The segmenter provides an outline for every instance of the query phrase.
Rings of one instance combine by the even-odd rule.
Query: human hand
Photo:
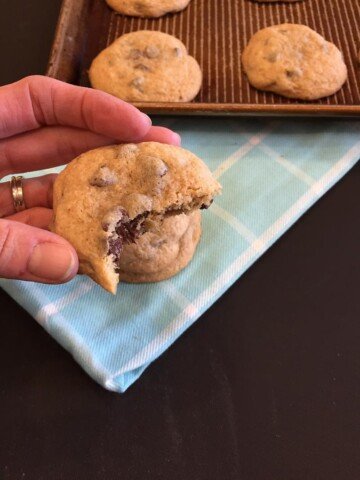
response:
[[[175,133],[163,127],[152,127],[150,118],[134,107],[103,92],[71,85],[42,76],[31,76],[10,85],[0,87],[0,179],[9,174],[39,170],[65,164],[83,152],[104,145],[125,142],[154,141],[178,145],[181,138]],[[52,217],[52,188],[56,175],[47,175],[23,181],[24,199],[27,209],[16,214],[9,182],[0,183],[0,277],[50,283],[62,283],[68,281],[78,272],[78,260],[75,250],[65,239],[46,230]]]

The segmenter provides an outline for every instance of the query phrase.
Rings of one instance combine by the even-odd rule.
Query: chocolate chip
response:
[[[159,248],[166,243],[166,239],[157,238],[157,239],[152,240],[150,244],[153,248]]]
[[[138,150],[138,146],[135,144],[125,144],[120,147],[121,148],[115,147],[115,158],[122,158],[133,154]]]
[[[106,166],[101,166],[100,168],[90,180],[90,185],[93,186],[100,187],[104,187],[113,185],[117,183],[117,175]]]
[[[167,164],[163,161],[159,159],[159,160],[154,167],[155,173],[161,177],[163,177],[167,174],[168,170],[168,168]]]
[[[208,209],[211,205],[213,203],[213,199],[212,201],[211,199],[209,204],[203,204],[200,206],[200,210]]]
[[[91,186],[102,187],[108,186],[114,184],[107,180],[99,177],[94,177],[90,182],[90,184]]]
[[[184,208],[183,210],[182,206],[173,206],[171,207],[167,207],[169,208],[165,209],[165,216],[167,217],[177,215],[184,212]]]
[[[146,57],[151,59],[156,58],[160,55],[160,51],[159,50],[156,46],[150,45],[146,47],[144,53]]]
[[[160,177],[164,177],[168,171],[168,169],[165,165],[165,167],[160,173],[159,171]]]
[[[278,55],[278,53],[276,52],[271,52],[264,58],[267,58],[265,59],[271,63],[275,63],[277,59]]]
[[[119,258],[123,249],[123,244],[119,236],[118,238],[114,239],[110,239],[109,242],[108,255],[112,255],[116,258],[114,258],[114,261],[118,266]]]
[[[138,160],[141,161],[144,168],[144,173],[146,176],[150,176],[163,177],[167,173],[169,169],[167,164],[160,158],[154,156],[148,155],[142,155]]]
[[[144,83],[144,78],[142,77],[136,77],[136,78],[132,80],[131,85],[139,90],[140,90]]]
[[[288,78],[298,77],[301,76],[302,73],[301,70],[297,69],[293,70],[285,70],[285,73]]]
[[[138,49],[131,49],[128,58],[135,60],[137,60],[142,57],[142,52]]]
[[[118,268],[121,253],[125,244],[134,243],[145,231],[144,222],[149,214],[149,212],[144,212],[131,220],[125,210],[121,208],[121,219],[115,226],[113,234],[108,241],[108,255],[113,255],[115,264]],[[107,225],[103,225],[103,230],[104,228]]]
[[[134,70],[135,69],[143,71],[151,71],[151,69],[147,66],[143,64],[138,64],[134,66]]]

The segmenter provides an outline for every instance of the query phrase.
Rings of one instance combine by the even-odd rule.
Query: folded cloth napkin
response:
[[[181,133],[184,147],[189,149],[205,161],[223,186],[223,193],[203,215],[203,236],[193,261],[186,269],[172,279],[156,284],[132,285],[120,284],[116,296],[109,295],[87,277],[79,276],[67,285],[50,286],[18,281],[1,280],[0,285],[40,323],[75,359],[93,378],[107,389],[122,392],[137,380],[150,363],[161,354],[233,284],[250,265],[257,259],[320,197],[354,165],[360,156],[359,122],[352,120],[290,120],[258,119],[172,118],[161,121]]]

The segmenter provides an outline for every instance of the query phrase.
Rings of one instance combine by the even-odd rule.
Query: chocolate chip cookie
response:
[[[89,71],[90,82],[93,87],[104,91],[129,102],[146,102],[150,101],[169,102],[187,102],[192,100],[199,92],[202,82],[202,75],[200,67],[195,59],[187,54],[186,48],[182,42],[173,36],[158,31],[137,31],[122,36],[99,54],[93,61]]]
[[[200,211],[196,210],[188,214],[172,215],[154,221],[148,226],[148,230],[135,242],[124,245],[119,264],[119,280],[133,283],[156,282],[164,280],[174,275],[187,266],[194,254],[201,235],[201,216]]]
[[[342,54],[336,46],[305,25],[291,24],[282,24],[262,29],[253,36],[244,51],[242,57],[243,67],[251,85],[259,89],[274,92],[286,97],[307,100],[314,100],[334,94],[341,88],[347,78],[347,70]]]
[[[252,0],[260,3],[275,3],[273,2],[282,3],[292,3],[302,1],[304,0]]]
[[[221,188],[206,165],[197,157],[185,149],[153,142],[137,144],[129,144],[98,148],[81,155],[71,162],[60,174],[54,184],[53,220],[51,229],[68,240],[77,251],[80,263],[80,272],[88,275],[110,292],[116,293],[124,246],[138,241],[148,230],[154,232],[155,225],[165,221],[169,217],[208,208],[216,195],[220,193]],[[133,274],[137,272],[125,269],[123,274]],[[182,266],[173,267],[175,272]],[[186,261],[178,259],[179,265]]]
[[[109,6],[119,13],[130,16],[153,18],[156,18],[172,12],[176,12],[184,10],[191,0],[106,0]]]

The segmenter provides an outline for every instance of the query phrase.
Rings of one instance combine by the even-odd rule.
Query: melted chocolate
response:
[[[207,209],[210,207],[213,202],[213,200],[211,200],[209,204],[203,204],[201,205],[200,210]]]
[[[121,253],[125,244],[133,243],[146,231],[143,224],[149,212],[144,213],[139,215],[132,220],[129,219],[127,212],[123,211],[122,219],[119,221],[115,227],[116,236],[110,237],[108,243],[108,255],[114,255],[114,262],[118,268]],[[104,228],[105,231],[108,230]]]

